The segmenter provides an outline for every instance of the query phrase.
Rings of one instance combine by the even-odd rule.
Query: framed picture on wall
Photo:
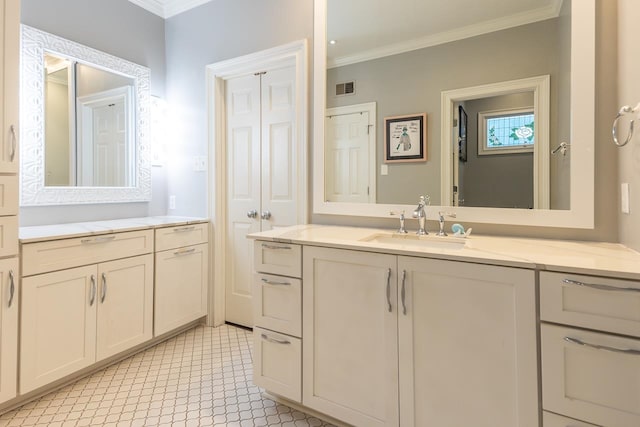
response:
[[[427,161],[427,113],[390,117],[384,118],[384,136],[385,145],[384,163],[415,162]]]
[[[466,113],[463,107],[459,105],[459,119],[458,134],[459,156],[459,160],[465,162],[467,161],[467,124],[468,118]]]

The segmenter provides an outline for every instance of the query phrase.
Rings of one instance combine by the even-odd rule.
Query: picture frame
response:
[[[384,118],[384,145],[385,149],[384,158],[384,163],[423,162],[427,160],[427,113],[416,114],[390,117]]]
[[[459,157],[459,161],[466,162],[467,160],[467,128],[468,118],[467,114],[461,104],[458,108],[459,125],[458,128],[458,139]]]

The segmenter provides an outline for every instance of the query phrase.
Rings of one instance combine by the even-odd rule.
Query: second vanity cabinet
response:
[[[146,230],[82,238],[23,244],[23,272],[21,303],[20,392],[24,394],[153,338],[153,230]]]
[[[355,251],[303,246],[303,405],[357,426],[440,426],[535,427],[539,425],[538,407],[537,340],[534,272],[530,270]]]

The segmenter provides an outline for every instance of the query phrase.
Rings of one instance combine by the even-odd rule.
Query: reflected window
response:
[[[533,152],[535,140],[535,117],[533,109],[520,109],[516,110],[483,112],[478,113],[479,136],[478,143],[478,155],[484,155],[529,152]]]

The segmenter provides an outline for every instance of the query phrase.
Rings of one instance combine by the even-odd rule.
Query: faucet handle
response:
[[[455,212],[451,212],[439,211],[438,214],[442,222],[444,219],[444,217],[455,218],[457,217],[457,214]]]
[[[419,199],[419,203],[423,205],[423,206],[427,206],[430,205],[430,196],[428,195],[420,195]]]
[[[396,231],[399,233],[406,234],[407,232],[406,228],[405,227],[405,210],[402,210],[398,211],[391,211],[388,213],[392,216],[399,216],[400,224],[399,229]]]

